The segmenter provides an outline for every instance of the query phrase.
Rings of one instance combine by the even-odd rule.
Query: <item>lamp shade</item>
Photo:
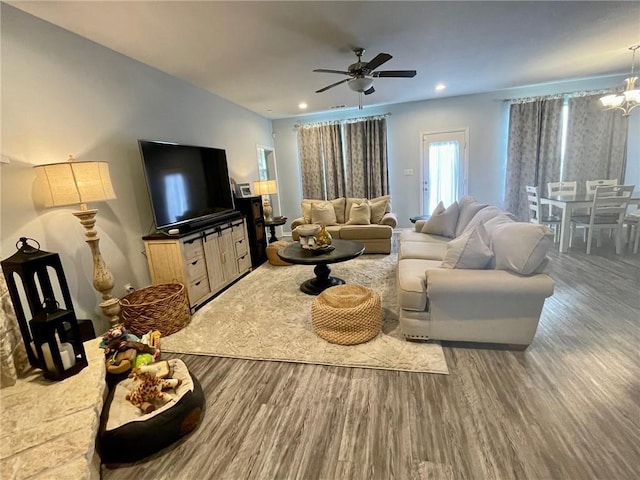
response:
[[[108,163],[104,162],[81,162],[69,161],[64,163],[47,164],[35,166],[36,180],[38,188],[38,193],[41,197],[46,207],[62,206],[109,200],[116,198],[111,182]]]
[[[263,180],[259,181],[253,181],[254,193],[256,195],[265,195],[276,194],[278,193],[277,188],[276,180]]]

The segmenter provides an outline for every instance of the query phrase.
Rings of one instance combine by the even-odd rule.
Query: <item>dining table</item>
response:
[[[569,248],[569,244],[571,228],[571,218],[574,210],[587,209],[593,205],[594,193],[577,193],[574,194],[540,195],[540,203],[559,208],[561,211],[559,252],[566,253]],[[634,191],[628,200],[628,204],[640,205],[640,191]]]

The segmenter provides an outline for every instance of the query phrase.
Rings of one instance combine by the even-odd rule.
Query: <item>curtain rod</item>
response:
[[[605,89],[582,91],[569,92],[531,97],[527,97],[506,99],[502,99],[501,101],[513,104],[528,103],[540,100],[547,100],[568,97],[568,98],[581,97],[593,95],[612,93],[621,91],[621,88],[608,88],[610,89]]]
[[[378,115],[374,115],[365,117],[357,117],[319,122],[304,124],[298,123],[294,124],[294,129],[314,127],[328,125],[334,125],[346,123],[353,123],[361,121],[373,120],[385,118],[392,115],[389,112],[387,113]]]

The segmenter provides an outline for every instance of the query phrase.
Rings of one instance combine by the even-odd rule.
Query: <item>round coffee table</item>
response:
[[[334,239],[331,245],[335,248],[331,251],[327,252],[315,252],[307,249],[303,249],[298,242],[291,244],[279,250],[277,255],[284,261],[295,264],[310,265],[315,265],[314,272],[316,277],[305,281],[300,286],[300,290],[309,295],[318,295],[324,290],[330,287],[344,284],[345,281],[339,278],[330,276],[331,270],[329,264],[343,262],[358,257],[364,252],[365,248],[363,244],[354,241]]]

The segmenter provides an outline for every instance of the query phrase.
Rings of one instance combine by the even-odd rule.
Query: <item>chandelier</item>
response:
[[[638,78],[634,73],[635,61],[635,52],[640,48],[640,44],[629,47],[629,49],[633,51],[631,73],[629,77],[625,79],[625,90],[619,94],[614,94],[603,96],[600,100],[606,110],[618,109],[622,111],[624,116],[629,116],[632,110],[640,104],[640,90],[636,88],[635,84]]]

